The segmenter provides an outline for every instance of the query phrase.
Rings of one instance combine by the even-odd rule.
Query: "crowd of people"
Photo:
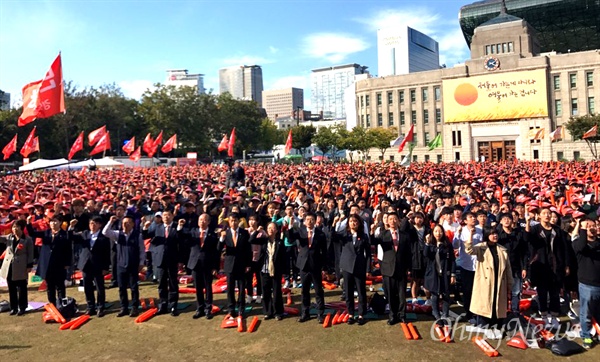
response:
[[[391,163],[209,165],[69,171],[47,171],[5,176],[0,182],[0,248],[5,249],[0,277],[7,280],[11,315],[24,315],[27,304],[27,279],[32,270],[46,282],[48,302],[55,303],[66,296],[66,288],[76,269],[82,272],[88,314],[105,316],[105,275],[111,273],[110,287],[119,288],[120,310],[117,316],[137,316],[140,305],[138,286],[141,275],[158,285],[159,314],[178,315],[179,275],[192,274],[198,304],[193,318],[212,318],[213,280],[222,272],[227,280],[227,311],[232,318],[243,316],[247,303],[262,303],[264,319],[284,319],[283,288],[299,288],[302,298],[298,323],[310,320],[311,295],[314,291],[318,322],[323,323],[325,307],[324,280],[341,289],[352,324],[364,325],[368,309],[367,280],[381,275],[390,325],[405,321],[407,304],[425,300],[439,324],[449,319],[450,305],[455,301],[463,305],[466,321],[475,325],[501,325],[506,316],[518,313],[524,282],[537,291],[538,317],[549,328],[558,328],[562,301],[579,300],[580,309],[568,312],[579,314],[584,347],[591,347],[591,316],[600,321],[600,255],[598,186],[600,182],[599,162],[515,162],[488,163],[412,164],[406,169]]]

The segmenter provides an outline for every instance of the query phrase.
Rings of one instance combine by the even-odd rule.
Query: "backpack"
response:
[[[58,301],[58,306],[57,308],[64,318],[68,320],[74,317],[78,311],[78,310],[75,298],[68,297],[62,299]]]

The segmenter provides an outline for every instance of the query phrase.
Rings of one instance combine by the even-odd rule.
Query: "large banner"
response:
[[[448,123],[515,119],[535,117],[548,117],[546,78],[546,73],[544,69],[538,70],[494,74],[447,80],[443,81],[444,122]]]

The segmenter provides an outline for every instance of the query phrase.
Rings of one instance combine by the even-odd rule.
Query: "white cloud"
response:
[[[440,24],[440,15],[430,9],[423,8],[405,9],[383,9],[373,12],[362,18],[356,18],[354,20],[367,26],[368,30],[375,31],[382,29],[402,25],[406,25],[419,31],[429,35],[433,34]]]
[[[260,65],[274,63],[274,60],[258,56],[246,55],[236,55],[238,56],[233,56],[223,59],[222,63],[228,66],[249,65]]]
[[[130,81],[122,81],[117,84],[121,89],[124,95],[127,97],[138,100],[141,99],[142,94],[148,89],[154,89],[153,82],[148,80],[134,80]]]
[[[303,40],[303,52],[310,57],[326,59],[328,61],[332,63],[338,63],[342,61],[352,54],[363,51],[369,48],[369,44],[362,39],[350,34],[332,33],[317,33],[306,36]]]
[[[437,38],[440,49],[440,64],[445,64],[449,67],[453,67],[456,63],[463,63],[465,59],[470,59],[469,49],[462,33],[459,27],[453,29]]]
[[[273,46],[269,46],[269,51],[273,54],[277,53],[279,50],[279,49]]]

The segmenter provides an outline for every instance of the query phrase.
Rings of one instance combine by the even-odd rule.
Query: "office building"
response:
[[[303,89],[296,88],[289,88],[274,90],[264,90],[262,93],[262,104],[265,109],[269,119],[274,120],[279,116],[293,115],[292,113],[304,109],[304,93]]]
[[[0,110],[9,110],[11,105],[10,102],[11,100],[10,93],[5,92],[1,90],[0,91]]]
[[[317,69],[312,70],[311,77],[311,100],[313,113],[318,113],[322,112],[325,119],[335,118],[346,118],[345,99],[345,93],[348,87],[355,83],[355,76],[361,74],[368,74],[367,67],[356,64],[341,65]]]
[[[246,66],[247,65],[237,66],[219,69],[219,90],[221,94],[227,92],[231,94],[235,98],[245,100],[251,100],[257,102],[260,107],[262,107],[262,102],[263,80],[261,67],[257,65]]]
[[[198,94],[202,94],[205,93],[204,85],[203,80],[204,74],[189,74],[187,69],[174,69],[172,70],[167,70],[167,75],[165,85],[184,86],[188,86],[197,89]]]
[[[428,36],[418,31],[407,26],[399,26],[393,28],[379,29],[377,33],[378,55],[378,76],[400,75],[415,72],[438,69],[440,67],[439,62],[439,47],[437,42]]]

